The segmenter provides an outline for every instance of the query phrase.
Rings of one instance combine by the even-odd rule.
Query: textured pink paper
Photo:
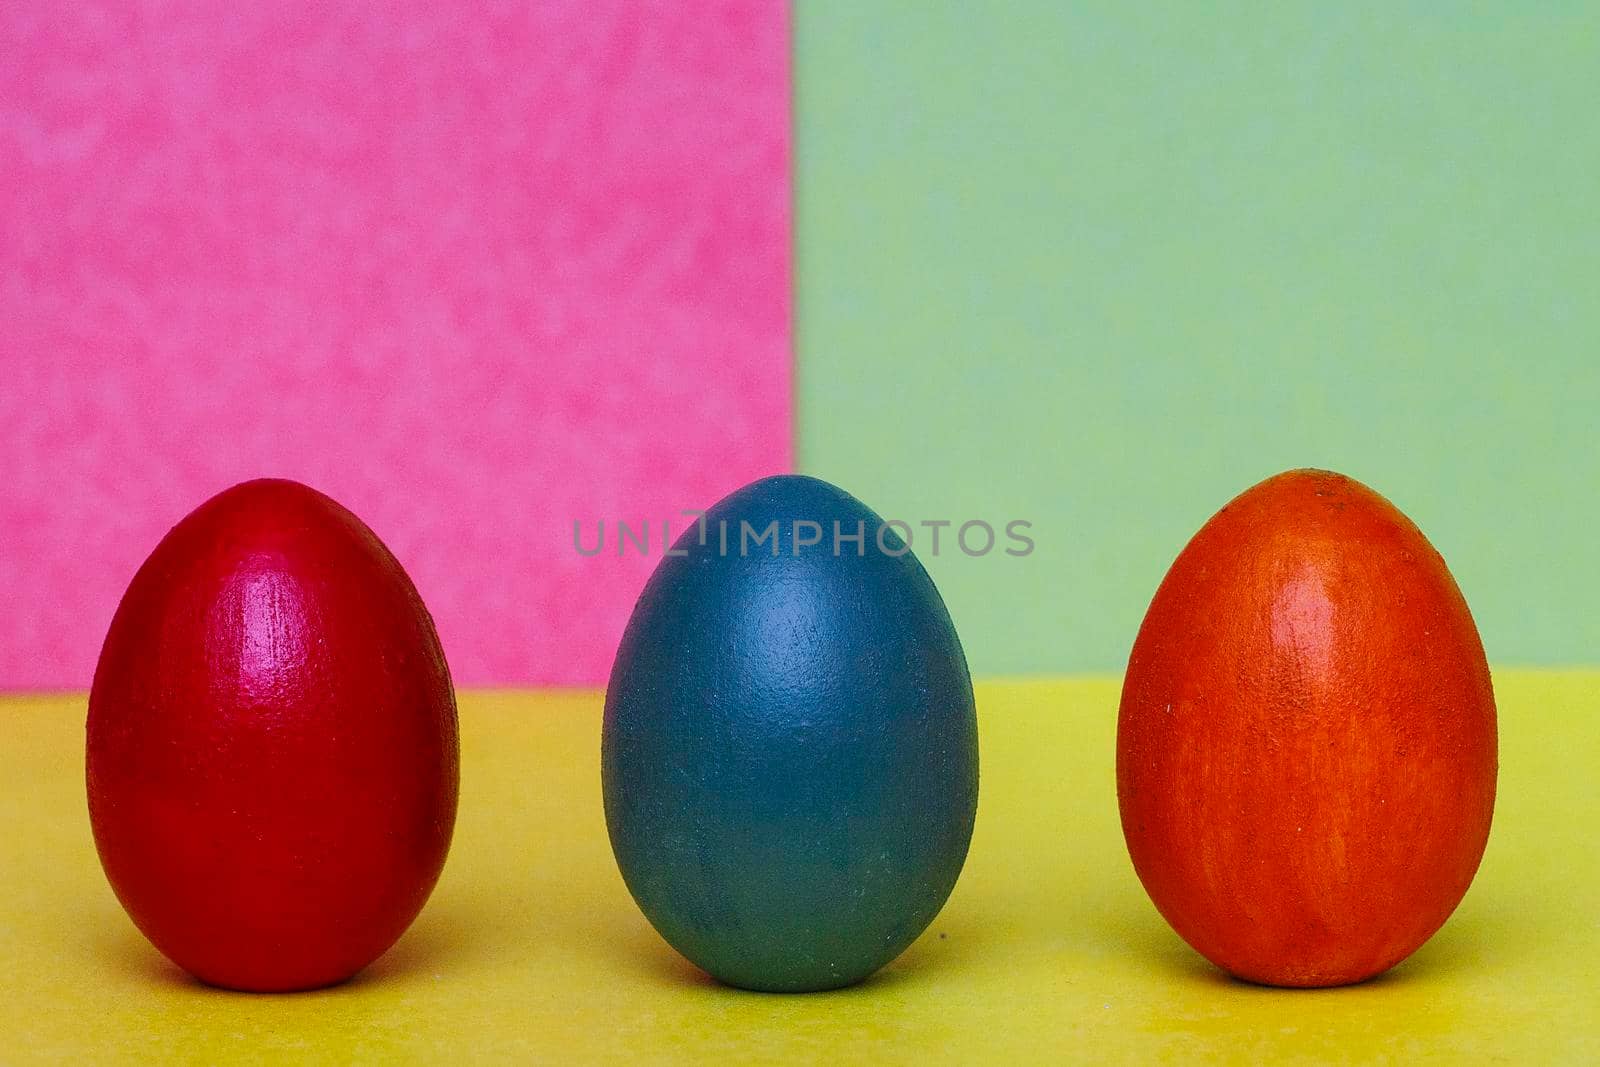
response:
[[[0,687],[86,686],[114,606],[138,564],[171,525],[213,492],[251,476],[291,476],[326,491],[361,515],[402,559],[432,611],[459,684],[601,683],[634,597],[659,557],[660,521],[789,464],[787,23],[775,3],[661,4],[546,0],[538,4],[208,5],[9,4],[0,8]],[[615,555],[613,520],[653,520],[651,558]],[[572,523],[607,519],[606,553],[587,559],[574,552]]]

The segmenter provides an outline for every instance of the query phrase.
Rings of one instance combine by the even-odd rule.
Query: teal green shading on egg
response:
[[[725,984],[765,991],[817,991],[858,983],[898,956],[934,919],[956,883],[970,844],[978,793],[978,741],[971,681],[957,633],[932,581],[899,535],[850,494],[815,478],[785,474],[753,483],[720,501],[664,556],[639,598],[620,645],[607,690],[602,743],[603,794],[610,838],[624,880],[647,919],[684,956]]]

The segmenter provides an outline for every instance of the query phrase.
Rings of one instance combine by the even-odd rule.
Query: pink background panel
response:
[[[7,5],[0,12],[0,597],[0,687],[85,687],[116,601],[139,563],[173,522],[227,484],[265,474],[303,479],[354,509],[400,556],[433,612],[459,684],[600,683],[633,600],[659,555],[582,558],[572,548],[572,521],[662,520],[789,465],[787,24],[780,4],[649,5],[583,1],[455,10],[454,5],[308,6],[298,12],[216,4],[197,15],[164,5]]]

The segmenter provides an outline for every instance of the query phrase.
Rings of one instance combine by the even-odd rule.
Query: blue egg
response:
[[[719,502],[665,555],[639,598],[618,651],[606,696],[602,749],[603,794],[611,842],[624,880],[649,922],[684,956],[726,984],[765,991],[812,991],[846,986],[866,978],[901,953],[935,918],[957,881],[969,847],[978,794],[978,742],[972,686],[959,638],[935,586],[900,536],[851,495],[814,477],[776,476],[753,483]]]

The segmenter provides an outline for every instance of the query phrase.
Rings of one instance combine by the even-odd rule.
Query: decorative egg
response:
[[[1371,489],[1336,473],[1303,469],[1278,475],[1244,492],[1209,520],[1184,549],[1160,585],[1132,649],[1123,689],[1117,735],[1117,783],[1123,829],[1135,869],[1162,916],[1201,954],[1241,979],[1281,986],[1329,986],[1360,981],[1389,969],[1423,944],[1449,918],[1474,877],[1489,835],[1497,775],[1496,710],[1484,651],[1466,602],[1438,552],[1406,517]]]
[[[814,477],[776,476],[756,482],[720,501],[683,535],[651,576],[626,627],[607,689],[602,744],[603,793],[610,839],[625,882],[649,922],[684,956],[726,984],[766,991],[812,991],[858,983],[895,958],[925,929],[948,899],[964,863],[974,823],[978,782],[978,744],[972,688],[961,645],[939,593],[901,535],[906,524],[887,525],[852,496]]]
[[[108,880],[133,922],[164,955],[205,982],[246,991],[284,991],[323,986],[348,978],[384,952],[407,928],[427,900],[445,861],[456,813],[458,784],[457,718],[451,679],[431,618],[398,561],[359,519],[331,499],[294,481],[258,480],[235,486],[200,506],[167,534],[135,575],[113,618],[94,678],[87,721],[87,789],[94,839]]]

